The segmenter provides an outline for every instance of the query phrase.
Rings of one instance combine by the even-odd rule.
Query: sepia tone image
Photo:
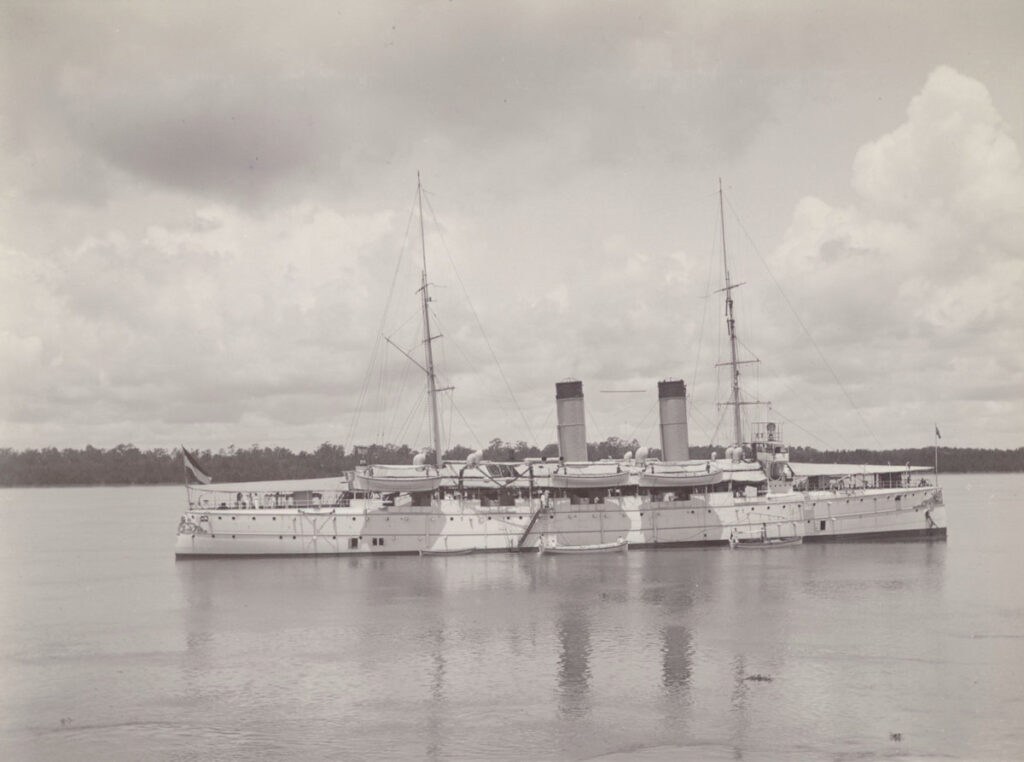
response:
[[[493,2],[4,2],[0,1],[0,699],[0,758],[15,760],[679,760],[1014,759],[1024,755],[1018,708],[1024,699],[1024,566],[1015,547],[1024,483],[1024,52],[1024,7],[1014,2]]]

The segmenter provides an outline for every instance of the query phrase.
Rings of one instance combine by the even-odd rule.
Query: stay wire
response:
[[[839,387],[867,430],[875,441],[879,449],[883,449],[879,439],[826,358],[824,354],[800,317],[789,297],[769,267],[729,200],[729,206],[735,220],[743,232],[759,260],[791,311],[798,324]]]
[[[521,408],[488,337],[473,303],[457,269],[450,251],[445,240],[430,200],[430,193],[426,191],[425,196],[430,213],[442,245],[451,265],[457,281],[460,286],[487,347],[503,381],[531,438],[536,442],[537,438]]]

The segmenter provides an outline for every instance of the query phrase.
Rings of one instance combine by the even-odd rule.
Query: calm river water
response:
[[[667,550],[584,557],[491,555],[445,558],[409,557],[174,561],[173,542],[185,489],[177,487],[0,490],[0,757],[7,760],[100,759],[395,759],[620,760],[731,759],[1024,758],[1024,477],[996,475],[943,476],[950,521],[949,542],[809,546],[742,553],[725,550]]]

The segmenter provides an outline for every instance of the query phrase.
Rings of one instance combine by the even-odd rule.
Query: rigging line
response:
[[[445,334],[446,340],[442,345],[442,352],[447,351],[443,348],[450,344],[466,362],[470,367],[474,367],[474,362],[467,352],[463,349],[462,345],[453,338],[454,334],[449,335],[443,322],[435,314],[435,320],[439,331]],[[507,401],[503,395],[484,395],[483,399],[492,403],[501,408],[504,413],[507,409],[506,405]],[[442,382],[447,386],[453,386],[446,376]],[[452,396],[451,401],[454,407],[454,399]]]
[[[831,417],[822,415],[817,408],[808,401],[808,395],[799,393],[794,386],[787,382],[783,376],[776,375],[775,380],[780,383],[789,398],[796,398],[801,400],[801,406],[823,425],[829,429],[841,441],[847,441],[843,432],[836,428],[831,422]],[[811,433],[811,436],[825,443],[819,436]],[[772,366],[765,363],[766,370]],[[826,443],[829,448],[833,446]]]
[[[350,446],[354,446],[356,434],[369,390],[371,380],[374,376],[379,351],[378,346],[381,340],[379,335],[375,339],[369,362],[362,381],[353,413],[353,418],[351,422],[346,444]]]
[[[403,437],[408,439],[408,434],[411,430],[410,425],[414,419],[420,420],[419,428],[416,433],[415,437],[412,441],[414,447],[419,440],[419,435],[422,430],[421,409],[423,405],[423,401],[420,397],[420,395],[416,395],[412,404],[408,410],[404,420],[396,432],[396,445]]]
[[[703,418],[708,427],[712,426],[714,422],[704,413],[698,408],[694,408],[695,416],[691,419],[708,442],[712,441],[707,438],[708,429],[704,428],[704,426],[697,422],[697,418]]]
[[[381,438],[385,436],[387,431],[394,431],[397,440],[401,436],[407,427],[399,425],[399,418],[401,414],[405,396],[409,386],[409,379],[413,371],[413,366],[409,363],[404,362],[400,364],[399,375],[391,387],[394,400],[392,404],[387,405],[384,396],[384,381],[382,377],[380,404],[382,408],[382,427]],[[391,416],[387,417],[387,410],[391,410]]]
[[[694,369],[692,377],[692,385],[695,392],[698,384],[698,376],[700,365],[700,360],[703,344],[703,339],[706,322],[708,307],[711,300],[711,292],[710,288],[714,270],[713,266],[716,262],[714,242],[717,233],[713,233],[711,237],[712,243],[707,259],[708,264],[705,290],[703,299],[704,303],[701,318]],[[688,407],[693,411],[695,403],[694,395],[688,399]],[[716,220],[713,227],[717,230],[718,225]]]
[[[827,360],[824,354],[800,317],[791,301],[779,282],[775,277],[735,210],[730,203],[730,208],[738,225],[743,232],[758,258],[794,316],[797,322],[805,334],[853,409],[880,449],[882,449],[882,445],[879,439]]]
[[[655,408],[658,406],[658,400],[655,400],[650,406],[640,421],[633,429],[629,436],[628,441],[632,442],[634,440],[640,441],[637,438],[637,434],[640,430],[647,422]],[[648,427],[647,431],[650,432],[652,428]]]
[[[536,441],[536,436],[531,428],[505,375],[502,367],[487,335],[473,303],[457,269],[438,222],[430,200],[429,191],[426,195],[427,205],[429,209],[444,250],[449,260],[456,278],[465,297],[479,329],[490,352],[491,356],[514,403],[531,437]]]
[[[549,430],[548,425],[554,412],[554,408],[549,406],[548,411],[542,424],[540,428],[541,431],[545,430]],[[555,434],[555,440],[557,443],[557,428]],[[537,445],[543,449],[543,448],[538,441]],[[544,447],[545,446],[550,443],[545,443]]]
[[[479,450],[483,451],[484,447],[480,439],[472,427],[463,415],[461,409],[452,401],[452,409],[460,418],[467,429],[471,437],[475,440]]]
[[[788,423],[802,431],[813,439],[817,441],[827,449],[832,449],[828,443],[821,439],[812,432],[803,427],[797,422],[792,420],[781,413],[778,409],[773,407],[773,413]]]
[[[450,388],[447,393],[448,399],[448,418],[446,432],[447,432],[448,440],[445,449],[446,451],[450,451],[454,445],[454,435],[452,422],[453,420],[454,398]]]
[[[589,422],[598,438],[596,441],[598,442],[605,441],[600,430],[596,419],[590,409],[585,407],[585,417]]]
[[[741,340],[737,339],[737,343],[752,357],[755,362],[760,363],[762,362],[760,358],[750,348],[744,344]]]
[[[406,228],[393,273],[384,309],[382,313],[371,356],[371,362],[367,369],[357,402],[356,408],[350,430],[353,443],[356,429],[362,412],[362,406],[365,401],[365,396],[368,392],[375,357],[381,343],[385,324],[389,312],[402,262],[407,248],[414,218],[415,202],[415,197],[410,209]]]

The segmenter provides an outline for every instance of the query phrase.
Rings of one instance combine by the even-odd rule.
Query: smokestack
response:
[[[584,401],[581,381],[566,381],[556,383],[556,402],[558,441],[560,457],[568,462],[583,462],[588,461],[586,439]]]
[[[658,386],[662,460],[668,462],[689,461],[688,433],[686,407],[686,391],[685,382],[681,380],[659,381]]]

